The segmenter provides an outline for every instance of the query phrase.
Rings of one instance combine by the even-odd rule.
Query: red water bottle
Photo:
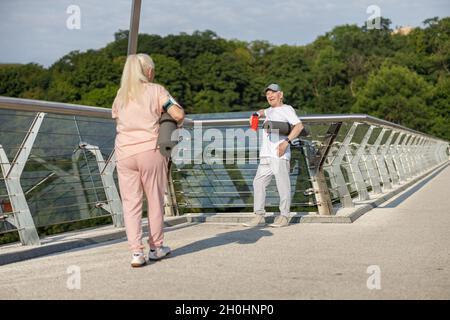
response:
[[[256,111],[255,113],[253,113],[251,120],[251,129],[257,131],[259,122],[259,115]]]

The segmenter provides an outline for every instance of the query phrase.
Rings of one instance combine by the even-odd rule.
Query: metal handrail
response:
[[[318,114],[316,115],[305,115],[298,117],[302,122],[308,124],[313,123],[317,124],[318,123],[347,122],[360,122],[368,124],[376,125],[383,127],[391,128],[425,136],[431,139],[439,141],[448,142],[444,140],[400,125],[365,114],[342,114],[338,115],[330,114]],[[192,127],[195,125],[217,126],[230,125],[248,125],[250,119],[246,118],[222,119],[210,119],[194,120],[186,118],[184,122],[184,127]]]
[[[35,112],[46,112],[56,114],[67,115],[90,116],[98,118],[112,119],[111,113],[111,109],[107,108],[97,107],[56,102],[8,97],[0,96],[0,109],[5,109]],[[361,122],[404,131],[425,136],[436,141],[440,141],[448,143],[448,141],[405,127],[400,125],[365,114],[343,114],[339,115],[322,114],[318,115],[305,115],[298,117],[302,122],[307,123],[357,122]],[[186,127],[192,127],[196,125],[218,126],[223,125],[248,125],[248,118],[225,119],[208,119],[196,120],[186,117],[183,125]]]
[[[111,109],[105,108],[88,106],[65,103],[44,101],[38,100],[15,98],[0,96],[0,109],[7,109],[19,111],[41,112],[65,115],[90,116],[100,118],[111,119]]]

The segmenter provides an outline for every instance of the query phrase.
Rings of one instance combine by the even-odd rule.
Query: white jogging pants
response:
[[[279,207],[281,215],[289,216],[291,200],[291,186],[289,173],[290,171],[290,161],[288,160],[269,157],[260,158],[260,163],[258,167],[256,175],[253,182],[254,194],[254,212],[257,214],[264,214],[265,210],[266,188],[269,184],[273,176],[275,176],[278,191],[280,199]]]

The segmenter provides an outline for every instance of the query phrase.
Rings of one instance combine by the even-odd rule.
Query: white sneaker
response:
[[[170,254],[171,250],[169,247],[165,246],[162,246],[155,249],[150,249],[149,254],[149,260],[159,260]]]
[[[289,225],[289,217],[282,215],[280,215],[276,217],[274,223],[268,225],[271,227],[277,227],[275,228],[281,227],[285,227]]]
[[[245,223],[243,223],[243,226],[248,227],[252,227],[263,226],[266,224],[264,215],[260,214],[255,214],[255,216],[249,221]]]
[[[143,253],[133,253],[132,257],[131,266],[135,268],[136,267],[141,267],[145,265],[146,263],[145,257]]]

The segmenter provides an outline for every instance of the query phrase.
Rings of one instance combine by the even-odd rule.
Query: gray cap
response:
[[[266,93],[269,89],[270,90],[275,92],[282,91],[281,86],[277,84],[273,83],[271,84],[270,85],[266,87],[265,91]]]

